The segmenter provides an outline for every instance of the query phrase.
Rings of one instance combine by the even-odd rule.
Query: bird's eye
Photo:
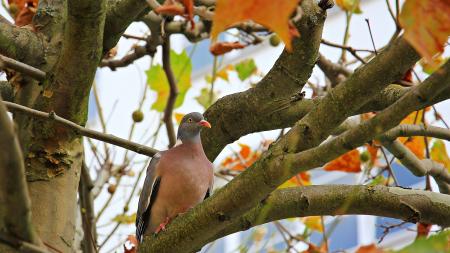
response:
[[[192,118],[189,118],[188,121],[190,124],[192,122]]]

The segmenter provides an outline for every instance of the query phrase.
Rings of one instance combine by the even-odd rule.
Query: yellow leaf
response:
[[[302,220],[306,227],[307,227],[312,230],[315,230],[319,232],[323,232],[323,229],[321,221],[321,217],[319,216],[310,216],[308,217],[302,218]]]
[[[448,155],[444,141],[437,139],[434,143],[431,149],[430,155],[431,159],[435,161],[443,164],[447,169],[450,173],[450,159]]]
[[[122,224],[133,224],[135,222],[136,218],[136,213],[134,213],[130,215],[124,214],[119,214],[111,220]]]
[[[426,148],[424,137],[420,136],[414,136],[412,137],[399,137],[398,140],[405,144],[405,146],[411,150],[419,159],[424,159],[425,155],[425,146]],[[418,124],[422,123],[423,113],[424,110],[419,110],[421,111],[410,113],[406,118],[401,121],[401,124]],[[430,109],[425,109],[425,111],[429,110]]]
[[[175,112],[174,114],[177,124],[180,124],[182,119],[185,115],[186,114],[180,113]]]
[[[299,0],[248,0],[244,1],[238,0],[217,0],[211,33],[212,40],[216,39],[219,33],[238,23],[251,20],[264,26],[278,34],[278,36],[285,42],[287,50],[291,50],[291,37],[292,31],[289,30],[289,20],[291,15],[295,10],[298,4]]]
[[[342,9],[346,11],[352,12],[357,14],[362,13],[361,9],[360,8],[360,0],[335,0],[336,4]]]
[[[424,57],[427,62],[431,64],[433,56],[440,52],[443,52],[445,42],[447,41],[450,34],[450,0],[406,0],[402,8],[399,19],[401,25],[405,31],[404,35],[406,40],[417,50],[420,55]]]

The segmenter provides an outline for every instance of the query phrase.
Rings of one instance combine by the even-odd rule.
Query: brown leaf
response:
[[[210,50],[211,53],[216,56],[225,54],[225,53],[229,52],[234,49],[240,49],[245,48],[245,45],[244,45],[239,42],[218,42],[211,45]]]
[[[427,237],[431,229],[432,225],[433,224],[417,223],[417,234],[416,238],[423,237]]]

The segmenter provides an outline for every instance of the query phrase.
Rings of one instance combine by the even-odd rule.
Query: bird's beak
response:
[[[211,124],[207,121],[206,120],[202,120],[197,124],[203,127],[211,128]]]

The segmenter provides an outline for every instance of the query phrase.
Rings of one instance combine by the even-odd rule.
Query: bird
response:
[[[208,159],[203,149],[201,141],[200,133],[203,128],[211,128],[211,124],[205,120],[202,114],[197,112],[192,112],[184,116],[181,120],[177,134],[177,141],[176,145],[168,150],[156,153],[151,160],[147,168],[145,181],[139,199],[138,208],[136,216],[136,236],[139,242],[142,242],[144,235],[157,234],[162,231],[169,222],[178,215],[187,211],[210,196],[214,182],[213,165]]]

